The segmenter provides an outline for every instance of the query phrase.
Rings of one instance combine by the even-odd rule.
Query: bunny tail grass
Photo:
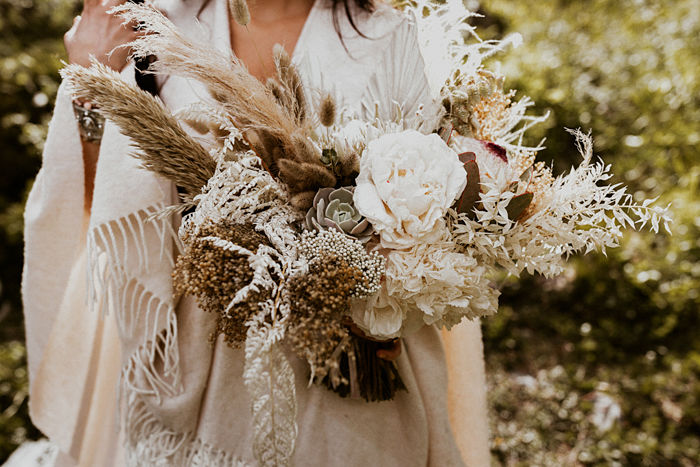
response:
[[[70,64],[61,71],[62,77],[68,81],[75,97],[89,100],[99,108],[101,113],[119,127],[122,133],[130,137],[141,151],[135,154],[142,162],[144,167],[172,181],[192,196],[200,193],[201,189],[214,174],[216,169],[216,163],[204,148],[185,132],[159,99],[123,81],[116,72],[97,62],[93,62],[92,67],[88,68]]]

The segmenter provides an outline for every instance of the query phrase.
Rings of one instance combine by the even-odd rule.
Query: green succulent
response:
[[[368,220],[361,215],[354,206],[353,197],[354,187],[342,187],[337,189],[331,188],[324,188],[318,191],[314,198],[313,203],[306,216],[306,222],[307,228],[319,230],[333,228],[365,242],[372,236],[373,229]]]

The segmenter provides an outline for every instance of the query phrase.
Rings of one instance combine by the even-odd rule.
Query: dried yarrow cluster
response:
[[[288,342],[296,354],[309,362],[314,378],[323,378],[338,364],[337,360],[347,343],[348,330],[343,323],[356,285],[362,280],[362,273],[339,257],[334,255],[327,255],[317,261],[311,263],[307,273],[290,279],[287,285],[287,294],[292,312],[287,332]]]
[[[217,314],[217,327],[212,336],[213,341],[222,333],[227,343],[235,347],[244,342],[247,330],[245,324],[249,317],[259,310],[259,305],[270,297],[270,293],[264,290],[250,294],[245,301],[229,307],[236,293],[251,282],[253,278],[253,272],[246,257],[215,245],[211,239],[216,238],[230,242],[254,252],[262,245],[269,245],[268,239],[255,231],[251,225],[235,223],[225,220],[218,223],[202,225],[196,233],[188,233],[183,239],[186,246],[185,253],[178,258],[173,274],[174,286],[177,293],[196,296],[200,309]]]

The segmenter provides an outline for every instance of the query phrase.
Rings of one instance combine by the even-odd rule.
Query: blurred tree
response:
[[[35,439],[40,435],[29,420],[27,410],[27,392],[26,358],[23,342],[22,317],[19,291],[22,262],[23,205],[30,185],[40,165],[40,156],[59,81],[58,70],[64,55],[62,36],[68,29],[79,4],[78,0],[0,0],[0,30],[3,36],[0,45],[0,164],[3,168],[0,172],[0,321],[2,325],[0,329],[0,464],[24,439]]]
[[[515,31],[523,34],[524,46],[496,58],[511,87],[535,100],[534,113],[552,112],[549,121],[531,133],[532,142],[547,136],[547,147],[539,157],[553,163],[557,173],[567,170],[579,157],[564,127],[591,127],[598,151],[618,176],[616,181],[627,183],[637,199],[658,197],[661,204],[673,203],[674,235],[627,232],[620,249],[575,260],[566,275],[550,280],[534,277],[504,279],[500,314],[484,321],[485,339],[492,381],[491,403],[494,410],[494,453],[497,460],[509,465],[694,465],[700,450],[698,401],[700,378],[700,343],[696,337],[700,316],[700,201],[697,196],[700,172],[697,162],[697,146],[700,141],[700,84],[696,77],[700,62],[700,11],[692,0],[609,0],[520,2],[512,0],[484,0],[479,3],[490,19],[483,24],[482,35],[496,38]],[[621,407],[621,419],[606,431],[590,425],[597,409],[589,402],[604,394]],[[566,408],[567,398],[580,401]],[[538,376],[529,381],[524,375]]]

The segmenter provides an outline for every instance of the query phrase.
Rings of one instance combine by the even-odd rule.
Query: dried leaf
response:
[[[465,164],[468,162],[477,160],[476,159],[476,155],[473,151],[470,151],[459,154],[459,157],[458,155],[460,161]]]
[[[448,145],[454,128],[452,124],[448,122],[446,125],[439,130],[438,134],[443,140]]]
[[[473,160],[468,160],[464,165],[465,170],[467,173],[467,184],[458,201],[455,209],[460,213],[473,214],[473,208],[480,196],[480,176],[477,163]]]
[[[508,217],[513,221],[517,221],[519,218],[525,211],[532,201],[534,196],[533,193],[527,192],[520,195],[513,197],[510,201],[506,209],[508,213]]]

